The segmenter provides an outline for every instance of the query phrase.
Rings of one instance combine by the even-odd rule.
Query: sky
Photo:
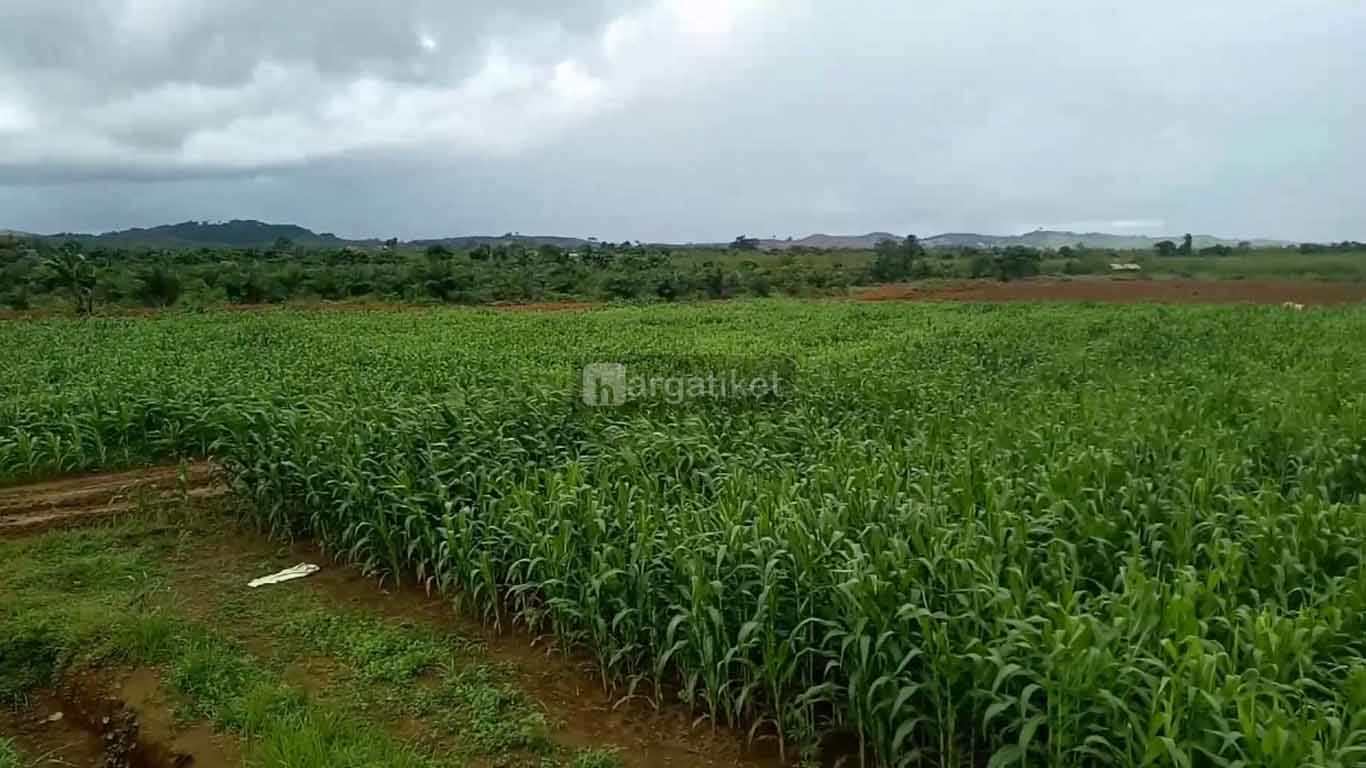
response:
[[[929,235],[954,231],[1013,234],[1040,228],[1160,235],[1187,232],[1296,240],[1366,239],[1366,4],[1358,0],[715,0],[330,0],[0,0],[0,229],[95,232],[192,220],[260,219],[355,237],[424,237],[512,232],[677,242],[878,231]]]

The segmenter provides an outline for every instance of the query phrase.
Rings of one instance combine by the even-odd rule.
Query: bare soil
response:
[[[1311,306],[1366,302],[1366,283],[1274,280],[1137,279],[1079,277],[1074,279],[1040,278],[1008,282],[985,280],[948,281],[923,284],[893,284],[858,290],[853,298],[864,301],[1014,302],[1021,301],[1207,304],[1279,304],[1290,302]]]
[[[222,495],[226,489],[214,483],[214,470],[208,462],[198,462],[185,466],[185,487],[181,487],[181,468],[176,466],[163,466],[117,473],[96,474],[0,489],[0,536],[35,532],[52,528],[85,523],[95,519],[134,511],[140,502],[170,499],[182,492],[190,499],[205,499]]]
[[[64,682],[59,690],[42,691],[34,698],[32,706],[20,712],[0,709],[0,732],[16,737],[38,765],[59,765],[106,768],[232,768],[241,765],[241,752],[234,738],[216,734],[206,725],[178,726],[155,671],[140,669],[110,677],[101,672],[83,672]]]
[[[495,309],[516,312],[550,312],[583,311],[599,308],[605,305],[597,302],[577,301],[560,301],[558,302],[546,302],[515,304],[496,304],[491,306]]]
[[[0,706],[0,734],[13,738],[25,749],[25,757],[33,759],[36,765],[45,766],[61,765],[86,767],[99,765],[104,753],[104,741],[100,732],[78,721],[75,716],[67,717],[67,708],[54,691],[43,691],[33,696],[31,706],[19,712]]]
[[[974,302],[1065,301],[1116,303],[1234,303],[1275,304],[1287,302],[1316,305],[1366,302],[1366,282],[1334,282],[1288,279],[1198,279],[1194,278],[1079,276],[1074,278],[1042,277],[1004,283],[992,279],[948,280],[917,284],[891,284],[851,289],[851,298],[867,301],[953,301]],[[350,302],[310,302],[252,305],[221,305],[208,311],[238,313],[276,312],[288,310],[331,313],[420,311],[445,306],[375,301]],[[607,305],[599,301],[550,301],[544,302],[468,305],[472,307],[513,312],[559,312],[592,310]],[[67,310],[45,308],[34,310],[0,310],[0,321],[20,321],[73,316]],[[136,307],[100,307],[99,316],[144,317],[166,314],[167,310]]]

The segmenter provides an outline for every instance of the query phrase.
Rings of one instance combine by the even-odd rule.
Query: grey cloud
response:
[[[16,68],[76,72],[100,80],[100,85],[115,92],[157,85],[170,79],[220,86],[244,82],[260,61],[307,61],[319,72],[338,75],[379,74],[400,78],[411,75],[424,53],[415,41],[424,30],[458,58],[474,55],[485,36],[519,32],[528,25],[541,24],[563,29],[566,34],[588,34],[621,7],[610,3],[576,3],[569,6],[545,0],[517,0],[497,3],[414,0],[381,3],[370,0],[333,0],[325,4],[304,0],[7,0],[0,9],[0,58]]]
[[[603,36],[614,21],[647,15],[655,3],[579,3],[569,10],[545,0],[520,0],[509,3],[456,3],[425,0],[385,3],[349,0],[319,4],[294,0],[6,0],[0,8],[0,137],[0,166],[32,166],[60,173],[122,165],[131,178],[175,168],[190,174],[217,174],[224,169],[279,167],[352,150],[446,137],[454,149],[512,149],[554,132],[554,123],[586,116],[606,89],[600,78],[630,79],[630,71],[605,60]],[[529,131],[532,122],[553,124]]]
[[[1366,148],[1363,143],[1366,6],[1352,0],[1210,0],[1205,3],[966,0],[962,2],[671,0],[587,4],[522,3],[346,2],[330,4],[325,18],[313,4],[214,0],[0,0],[0,208],[14,217],[0,228],[94,229],[240,216],[291,221],[344,234],[413,236],[517,230],[649,239],[728,239],[741,232],[1019,230],[1042,226],[1146,223],[1176,231],[1310,238],[1366,237]]]

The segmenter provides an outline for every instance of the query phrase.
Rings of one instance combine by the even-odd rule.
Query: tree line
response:
[[[529,302],[559,300],[674,300],[782,293],[800,295],[841,290],[868,280],[862,268],[833,259],[782,258],[762,264],[730,249],[695,249],[684,252],[638,244],[590,244],[570,250],[552,245],[509,244],[456,250],[443,245],[407,249],[394,242],[377,248],[315,248],[282,241],[269,248],[207,248],[176,250],[83,246],[77,242],[10,240],[0,242],[0,303],[13,310],[25,310],[68,301],[81,314],[91,313],[97,305],[167,307],[182,304],[263,304],[312,299],[330,301],[361,299],[423,303]]]
[[[796,248],[765,252],[756,239],[741,235],[727,247],[674,247],[629,243],[588,243],[571,248],[516,241],[459,249],[440,244],[412,248],[393,240],[374,247],[300,245],[282,237],[269,247],[207,247],[174,249],[102,245],[98,243],[0,237],[0,306],[19,311],[65,304],[86,315],[103,305],[160,307],[354,300],[466,304],[585,300],[670,301],[772,295],[808,296],[843,292],[855,286],[938,278],[1022,279],[1042,273],[1081,274],[1109,271],[1109,261],[1131,259],[1135,254],[1087,249],[1080,244],[1046,251],[1025,246],[926,248],[915,235],[879,242],[870,252]],[[1156,256],[1229,255],[1236,250],[1222,245],[1196,251],[1189,234],[1182,243],[1157,243]],[[1361,243],[1342,243],[1300,252],[1361,251]]]

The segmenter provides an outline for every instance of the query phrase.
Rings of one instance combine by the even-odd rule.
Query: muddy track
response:
[[[56,688],[32,692],[26,710],[0,708],[0,734],[16,737],[34,755],[43,755],[30,766],[77,766],[81,768],[229,768],[242,765],[240,750],[235,737],[217,734],[206,724],[177,722],[172,702],[161,687],[159,674],[153,669],[141,668],[130,671],[86,670],[69,676]]]
[[[180,466],[164,466],[114,473],[104,473],[11,487],[0,489],[0,536],[25,533],[91,522],[96,519],[136,511],[141,504],[171,501],[183,496],[195,499],[211,498],[225,493],[224,487],[217,482],[211,465],[204,461],[186,465],[183,479]]]

